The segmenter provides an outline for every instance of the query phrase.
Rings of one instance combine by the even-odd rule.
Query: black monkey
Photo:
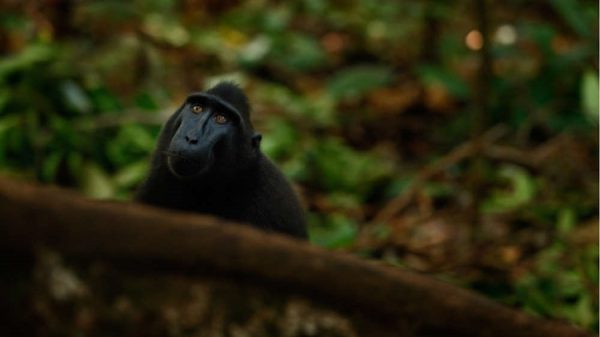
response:
[[[255,132],[250,120],[248,99],[236,84],[223,82],[205,92],[191,94],[182,105],[169,119],[163,128],[153,158],[149,175],[136,194],[137,201],[161,207],[210,214],[250,224],[263,229],[276,231],[300,238],[307,238],[304,215],[299,202],[286,178],[260,150],[261,135]]]

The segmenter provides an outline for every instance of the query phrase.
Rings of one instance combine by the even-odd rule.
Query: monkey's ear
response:
[[[259,133],[255,133],[252,137],[251,141],[254,148],[259,148],[262,137],[263,136]]]

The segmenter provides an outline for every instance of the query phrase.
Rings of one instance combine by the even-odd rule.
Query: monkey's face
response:
[[[196,94],[189,97],[184,106],[180,109],[176,127],[166,153],[166,162],[170,172],[179,179],[193,179],[205,176],[211,173],[228,173],[239,164],[239,158],[243,157],[244,152],[253,150],[244,144],[252,144],[252,136],[248,136],[244,129],[244,122],[240,115],[235,108],[211,95],[203,94]]]

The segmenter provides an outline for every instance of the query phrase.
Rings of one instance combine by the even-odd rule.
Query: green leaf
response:
[[[2,113],[5,108],[11,101],[11,91],[4,88],[0,88],[0,114],[2,114]]]
[[[299,136],[297,131],[292,124],[282,119],[272,119],[268,121],[267,134],[265,134],[261,143],[261,150],[269,157],[275,160],[279,160],[294,154],[297,150],[296,144],[298,144],[298,138]]]
[[[327,58],[318,41],[313,37],[308,35],[296,33],[283,34],[280,38],[276,40],[269,56],[274,63],[281,64],[293,71],[309,71],[317,69],[326,63]]]
[[[384,195],[386,199],[390,199],[395,197],[404,192],[413,185],[414,181],[414,177],[407,176],[398,177],[393,179],[385,188]]]
[[[594,123],[598,123],[599,115],[599,92],[598,73],[593,70],[589,69],[584,72],[581,82],[581,103],[582,109],[585,115]]]
[[[470,94],[468,85],[465,80],[464,80],[454,73],[447,69],[437,66],[426,65],[418,68],[418,73],[422,82],[426,84],[440,84],[444,87],[456,98],[468,98]]]
[[[319,94],[308,97],[303,97],[283,86],[282,85],[261,85],[254,95],[256,100],[266,104],[282,108],[288,119],[292,116],[303,120],[308,124],[313,123],[317,126],[322,127],[334,126],[336,122],[335,115],[335,103],[331,96],[324,94]]]
[[[579,35],[585,37],[590,36],[590,28],[587,21],[581,6],[578,1],[568,0],[551,0],[550,3],[555,9],[562,17],[565,22]],[[596,21],[597,19],[597,13],[596,15]]]
[[[390,83],[392,79],[392,69],[386,66],[364,65],[362,66],[357,66],[340,71],[329,81],[327,86],[329,92],[334,98],[339,99],[356,98],[375,88],[384,86]]]
[[[552,48],[552,42],[556,34],[556,29],[550,24],[533,21],[531,22],[525,22],[521,25],[523,33],[525,38],[529,38],[533,40],[541,49],[546,56],[552,57],[554,56],[554,52]]]
[[[145,177],[148,171],[149,165],[148,160],[142,160],[126,166],[122,168],[113,176],[112,180],[115,186],[122,188],[129,188],[134,186],[140,183]]]
[[[153,111],[157,110],[160,106],[157,103],[153,96],[147,92],[140,92],[135,96],[134,101],[135,99],[135,104],[138,108],[146,110]]]
[[[85,92],[78,83],[71,80],[68,80],[63,82],[61,87],[65,102],[70,107],[76,111],[80,113],[89,113],[92,109],[92,104],[89,98]]]
[[[558,213],[557,226],[558,233],[564,238],[565,236],[569,234],[576,224],[576,214],[574,209],[570,208],[564,208]]]
[[[322,223],[317,226],[310,226],[309,235],[310,241],[319,246],[329,248],[337,248],[346,247],[354,243],[358,230],[356,222],[340,214],[326,215],[324,219],[321,219]]]
[[[2,80],[8,75],[16,71],[24,70],[36,64],[46,62],[50,60],[54,57],[55,53],[54,49],[47,45],[39,44],[35,44],[29,46],[19,53],[0,60],[0,80]]]
[[[272,40],[268,36],[264,35],[259,35],[244,46],[240,52],[239,56],[240,62],[244,65],[252,66],[259,63],[267,56],[270,51],[272,47]]]
[[[94,107],[101,112],[109,112],[113,113],[118,112],[122,110],[122,106],[119,98],[106,87],[102,85],[99,86],[91,89],[90,88],[89,95]]]
[[[454,191],[454,189],[450,185],[446,183],[429,182],[424,185],[424,190],[426,194],[433,198],[446,197],[451,196]]]
[[[119,166],[131,163],[133,161],[146,156],[151,153],[155,145],[155,139],[150,129],[141,126],[136,124],[128,124],[121,127],[116,136],[105,144],[107,153],[113,163]]]
[[[309,180],[321,188],[329,192],[342,192],[354,194],[361,200],[367,197],[372,190],[380,183],[389,179],[393,171],[393,164],[384,158],[368,152],[359,152],[345,145],[339,140],[335,138],[329,138],[327,139],[322,139],[307,152],[305,161],[309,172]]]
[[[115,189],[110,177],[100,166],[92,162],[88,162],[83,165],[79,178],[79,184],[81,189],[84,194],[90,197],[100,199],[105,199],[113,197],[115,194]]]
[[[10,115],[0,118],[0,136],[5,132],[12,129],[16,128],[19,124],[19,116],[16,114],[12,115]]]
[[[577,302],[571,315],[568,316],[571,321],[576,322],[580,325],[584,327],[591,327],[594,323],[598,316],[597,309],[594,309],[594,304],[591,299],[591,297],[587,292],[582,292],[580,298]]]
[[[558,279],[559,283],[557,287],[559,294],[562,298],[568,298],[582,293],[584,289],[581,277],[579,273],[572,271],[564,271],[559,274]]]
[[[344,210],[351,211],[361,207],[361,202],[355,194],[339,192],[335,192],[329,194],[327,198],[329,204],[333,207]]]
[[[279,6],[267,11],[265,11],[262,22],[263,29],[270,32],[279,32],[284,31],[287,27],[289,23],[292,18],[292,14],[288,6]]]
[[[52,152],[45,158],[42,167],[42,181],[49,182],[53,181],[55,175],[59,165],[63,157],[62,153],[58,152]]]
[[[164,41],[174,46],[179,47],[183,46],[189,42],[190,42],[190,32],[178,21],[173,18],[162,15],[164,14],[152,13],[144,17],[144,23],[143,25],[145,33],[159,40]]]
[[[500,168],[499,176],[508,182],[510,186],[508,189],[494,191],[488,199],[484,200],[481,207],[481,211],[487,213],[499,213],[506,212],[525,205],[530,202],[536,193],[536,187],[532,177],[526,170],[521,167],[513,165],[506,165]]]
[[[133,2],[127,2],[112,0],[103,1],[85,2],[78,6],[78,16],[90,20],[97,20],[98,22],[111,23],[125,22],[138,19],[141,12],[138,10]]]

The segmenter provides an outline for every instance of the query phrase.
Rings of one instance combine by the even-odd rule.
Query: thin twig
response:
[[[427,181],[437,174],[456,164],[481,152],[486,148],[501,138],[508,131],[506,127],[502,125],[498,125],[485,132],[482,136],[462,144],[438,160],[424,167],[417,175],[408,188],[406,192],[389,201],[378,214],[374,218],[373,223],[383,223],[387,222],[405,208],[412,200],[415,194],[425,181]]]

